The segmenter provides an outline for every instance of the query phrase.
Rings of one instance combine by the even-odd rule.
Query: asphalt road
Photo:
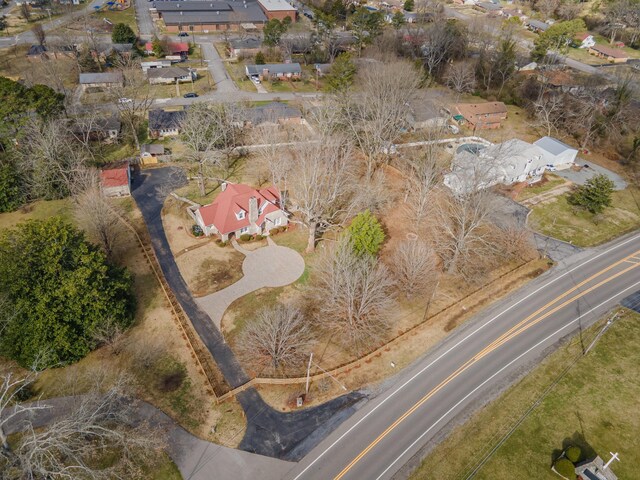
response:
[[[331,434],[292,469],[287,479],[361,479],[374,480],[391,478],[413,456],[439,439],[450,422],[454,423],[472,410],[481,406],[539,361],[559,340],[589,326],[626,296],[640,289],[640,235],[636,234],[604,247],[583,252],[573,256],[471,322],[456,331],[439,347],[395,378],[387,391],[371,401]]]

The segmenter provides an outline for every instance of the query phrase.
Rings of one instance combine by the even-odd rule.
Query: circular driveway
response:
[[[256,286],[261,285],[257,288],[266,287],[278,287],[287,285],[296,281],[303,273],[305,268],[305,264],[301,255],[297,252],[289,248],[275,245],[270,245],[251,252],[246,257],[243,263],[242,268],[245,277],[249,277]]]

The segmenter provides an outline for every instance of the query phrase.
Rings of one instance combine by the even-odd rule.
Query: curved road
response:
[[[437,348],[398,376],[391,387],[356,413],[330,435],[289,472],[289,479],[390,479],[410,458],[440,439],[448,425],[484,403],[534,364],[562,338],[589,326],[625,297],[640,289],[640,234],[635,234],[603,247],[583,252],[570,258],[455,332]]]

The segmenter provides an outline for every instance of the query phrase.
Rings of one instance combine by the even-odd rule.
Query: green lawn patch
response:
[[[15,211],[0,214],[0,230],[14,227],[19,223],[28,220],[46,220],[58,215],[64,219],[72,222],[73,208],[71,199],[66,199],[47,201],[39,201],[26,205]]]
[[[600,215],[594,215],[584,210],[577,209],[567,202],[567,195],[558,196],[555,201],[534,207],[529,218],[529,223],[532,228],[542,233],[582,247],[593,246],[603,243],[635,229],[640,227],[640,191],[632,186],[612,194],[612,206],[608,208]]]
[[[132,6],[124,10],[107,10],[93,13],[93,15],[97,17],[101,20],[105,18],[114,24],[121,23],[125,24],[132,28],[135,33],[138,33],[138,31],[134,8]]]
[[[578,444],[583,452],[591,450],[607,460],[610,451],[619,452],[622,461],[613,463],[612,468],[619,478],[637,478],[637,466],[640,461],[640,416],[632,413],[637,409],[637,399],[640,394],[640,365],[637,360],[637,346],[640,341],[640,315],[623,309],[622,316],[613,324],[587,356],[581,357],[536,409],[524,421],[481,469],[473,479],[509,480],[520,479],[555,480],[559,478],[550,469],[553,460],[567,444]],[[490,451],[530,406],[533,402],[581,352],[581,339],[577,336],[547,359],[534,371],[456,430],[430,454],[412,476],[411,480],[465,478],[485,454]],[[604,319],[583,334],[584,342],[588,345],[604,323]]]

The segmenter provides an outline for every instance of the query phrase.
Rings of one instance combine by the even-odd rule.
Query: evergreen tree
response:
[[[399,11],[396,11],[392,17],[391,23],[394,28],[394,29],[398,30],[404,26],[406,22],[405,18],[403,13]]]
[[[331,67],[331,71],[327,76],[327,84],[330,91],[336,93],[343,93],[351,87],[356,71],[356,67],[352,60],[349,53],[346,52],[339,55],[335,60]]]
[[[563,54],[567,52],[577,33],[586,30],[586,25],[582,19],[574,19],[574,20],[559,22],[553,24],[545,31],[539,34],[534,43],[534,47],[531,53],[532,60],[537,61],[542,61],[549,51],[557,52]]]
[[[384,240],[385,236],[383,229],[376,217],[372,215],[370,211],[367,210],[357,215],[353,220],[347,230],[350,236],[350,241],[355,253],[359,255],[368,254],[372,256],[376,256],[380,249]]]
[[[256,65],[263,65],[266,63],[264,54],[262,51],[258,51],[255,56],[255,60],[254,60]]]
[[[46,221],[30,221],[5,232],[0,238],[0,293],[10,305],[1,313],[4,326],[0,340],[0,354],[15,360],[26,368],[44,355],[45,367],[78,361],[96,347],[95,333],[101,326],[111,323],[123,328],[129,326],[133,319],[134,301],[131,292],[132,278],[125,270],[108,264],[104,254],[95,246],[86,241],[82,232],[56,217]]]
[[[601,213],[606,207],[610,206],[612,200],[611,196],[615,186],[613,181],[603,174],[599,174],[590,179],[582,186],[578,186],[574,192],[568,196],[568,202],[573,205],[583,208],[594,214]]]
[[[414,0],[405,0],[403,7],[405,11],[410,12],[412,12],[414,9],[415,8],[415,4]]]
[[[136,42],[137,37],[134,31],[126,24],[122,23],[118,23],[114,25],[112,32],[112,39],[113,43],[125,44],[128,43],[132,44]]]

